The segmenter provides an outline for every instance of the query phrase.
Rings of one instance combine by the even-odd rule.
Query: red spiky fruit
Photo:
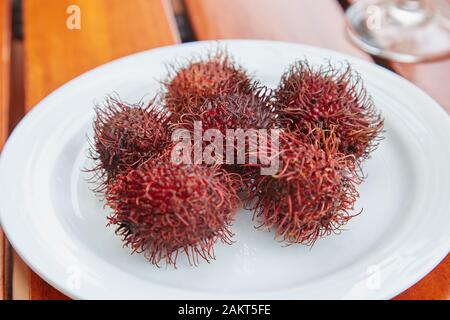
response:
[[[244,90],[250,86],[251,81],[243,68],[237,65],[227,53],[222,51],[219,51],[211,55],[205,60],[192,62],[181,68],[167,81],[164,82],[166,89],[165,100],[167,109],[172,112],[173,118],[175,122],[184,114],[188,106],[195,106],[200,107],[204,104],[206,100],[213,100],[218,97],[227,95]]]
[[[251,198],[256,199],[252,204],[255,211],[255,217],[261,220],[261,227],[276,230],[275,237],[287,243],[298,243],[311,245],[320,237],[335,232],[352,217],[350,212],[358,196],[355,186],[361,181],[356,172],[355,164],[351,157],[341,154],[338,150],[332,134],[327,139],[320,129],[316,129],[315,131],[299,139],[297,134],[287,131],[281,131],[278,150],[273,150],[279,155],[280,169],[276,175],[258,175],[253,185]]]
[[[135,251],[144,253],[151,263],[158,265],[162,259],[169,265],[175,265],[179,253],[185,253],[192,264],[196,265],[200,257],[207,261],[214,258],[213,246],[218,240],[230,244],[232,233],[229,228],[238,205],[238,199],[231,181],[227,173],[217,168],[198,165],[177,165],[168,162],[158,163],[151,161],[137,169],[119,175],[108,189],[107,202],[114,212],[109,218],[109,223],[116,226],[116,233],[122,236],[124,243]]]
[[[185,112],[178,123],[173,126],[177,128],[185,128],[191,131],[193,130],[195,121],[201,121],[203,130],[213,129],[217,129],[225,135],[227,129],[265,129],[270,128],[275,120],[275,114],[270,100],[271,96],[271,90],[256,83],[244,91],[237,93],[233,93],[206,100],[204,104],[200,106],[193,104],[186,105]]]
[[[96,116],[93,125],[94,135],[90,153],[91,158],[98,164],[93,170],[104,185],[118,174],[126,171],[131,168],[136,168],[143,163],[153,158],[157,157],[163,152],[170,141],[169,117],[167,113],[158,109],[158,107],[151,102],[147,105],[137,104],[131,105],[114,98],[110,97],[106,99],[104,106],[96,107]]]
[[[325,66],[313,67],[306,61],[297,61],[282,77],[281,82],[275,94],[281,121],[290,128],[296,128],[306,133],[310,128],[317,126],[325,130],[330,130],[334,131],[338,140],[340,151],[345,154],[352,155],[357,159],[365,159],[369,157],[370,152],[376,148],[383,126],[383,120],[376,111],[372,100],[365,88],[359,75],[348,64],[342,68],[329,64]]]
[[[217,97],[212,100],[207,100],[204,105],[199,107],[194,104],[187,105],[185,109],[185,113],[181,116],[179,122],[173,127],[186,129],[194,136],[195,123],[201,123],[202,134],[211,129],[218,130],[221,134],[223,140],[218,144],[222,143],[223,148],[222,153],[223,156],[222,163],[227,163],[222,167],[229,172],[239,173],[242,178],[248,178],[252,176],[254,170],[252,166],[247,166],[250,143],[254,142],[253,147],[257,146],[258,129],[269,129],[273,127],[276,119],[276,115],[273,108],[271,98],[271,91],[265,87],[259,85],[255,83],[244,92],[235,93],[224,96]],[[231,143],[234,148],[234,159],[232,154],[225,154]],[[203,151],[209,142],[203,142]],[[217,143],[218,139],[215,137],[213,142]],[[255,138],[256,141],[250,141],[249,138]],[[234,131],[234,136],[230,136],[230,129],[232,134]],[[243,155],[238,158],[238,154]]]

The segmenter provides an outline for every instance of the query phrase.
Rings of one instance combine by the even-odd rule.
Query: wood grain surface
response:
[[[450,114],[450,91],[449,87],[450,77],[450,59],[445,60],[418,64],[410,64],[392,63],[391,66],[393,70],[415,84],[422,89],[432,97]]]
[[[450,254],[445,259],[426,276],[414,285],[396,297],[395,300],[450,300]]]
[[[23,41],[18,38],[13,38],[11,49],[11,69],[10,77],[11,83],[10,94],[9,131],[11,132],[25,114],[24,93],[24,69],[24,50]],[[9,274],[8,283],[11,287],[10,298],[23,300],[24,299],[29,299],[29,283],[30,273],[28,268],[26,265],[15,252],[9,251],[9,260],[7,263],[8,267],[13,271]]]
[[[11,56],[11,4],[10,0],[2,0],[0,3],[0,151],[6,139],[8,132],[9,104],[9,98],[10,82],[9,75]]]
[[[166,0],[135,0],[131,1],[115,0],[24,0],[23,9],[25,52],[25,102],[26,110],[30,110],[34,105],[55,89],[78,75],[106,62],[132,53],[160,46],[168,45],[178,42],[179,38],[171,10],[171,3]],[[60,299],[65,297],[46,283],[31,271],[29,294],[29,299]],[[80,29],[68,29],[67,20],[74,11],[67,13],[68,7],[75,4],[80,9],[81,17]]]
[[[186,6],[193,29],[198,40],[237,38],[262,39],[298,42],[341,51],[368,60],[369,56],[353,46],[348,40],[345,31],[345,22],[342,17],[342,11],[337,0],[305,0],[301,1],[283,0],[248,0],[244,1],[238,0],[185,0]]]
[[[361,51],[352,44],[345,33],[344,14],[337,1],[333,0],[316,1],[312,0],[297,1],[285,0],[276,1],[266,0],[185,0],[186,6],[195,34],[199,40],[231,38],[254,38],[293,41],[328,48],[347,53],[369,60],[369,56]],[[408,65],[392,63],[392,68],[401,75],[420,86],[450,111],[450,92],[448,85],[450,78],[450,60],[425,64]],[[441,264],[414,286],[398,296],[397,299],[450,299],[450,257],[447,257]]]
[[[10,0],[4,0],[0,2],[0,152],[7,137],[8,131],[9,103],[10,78],[9,80],[11,42],[11,4]],[[4,300],[7,295],[8,286],[6,279],[7,271],[6,247],[7,243],[4,235],[0,227],[0,300]]]

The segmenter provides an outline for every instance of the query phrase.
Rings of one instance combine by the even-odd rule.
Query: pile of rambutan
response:
[[[197,59],[172,69],[166,79],[162,81],[163,89],[160,95],[148,103],[130,104],[109,96],[102,106],[97,106],[93,125],[94,135],[91,143],[90,156],[96,164],[93,169],[97,192],[103,195],[107,206],[112,210],[107,223],[116,227],[116,232],[133,252],[141,252],[153,264],[176,265],[179,254],[184,254],[192,265],[198,265],[200,258],[209,261],[214,258],[214,247],[217,242],[231,244],[233,235],[231,228],[235,213],[241,204],[252,210],[258,227],[274,231],[275,238],[287,244],[298,243],[312,245],[319,237],[340,232],[342,226],[354,216],[354,205],[358,197],[357,187],[363,180],[361,164],[377,146],[382,134],[383,122],[363,84],[360,76],[348,64],[313,66],[306,61],[295,62],[283,75],[278,89],[270,89],[255,81],[225,50],[219,50],[203,59]],[[213,129],[225,136],[229,129],[277,131],[278,140],[267,145],[266,156],[279,161],[278,171],[269,175],[261,174],[265,161],[250,164],[236,162],[236,154],[243,151],[246,161],[254,151],[247,142],[225,141],[235,149],[235,158],[215,163],[173,161],[174,147],[173,134],[178,128],[195,135],[196,123],[201,123],[202,134],[209,129]],[[203,140],[200,147],[205,148]]]

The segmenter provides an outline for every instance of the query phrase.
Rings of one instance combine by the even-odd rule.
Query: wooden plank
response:
[[[10,78],[11,47],[11,4],[10,0],[4,0],[0,2],[0,76],[0,150],[6,140],[8,133],[9,103]]]
[[[397,300],[450,300],[450,255],[446,255],[448,256],[435,268],[417,283],[396,297],[394,298]]]
[[[364,59],[371,59],[368,55],[355,48],[349,41],[346,35],[342,15],[342,10],[336,0],[305,0],[301,1],[283,0],[244,0],[185,0],[186,8],[196,36],[199,40],[235,38],[244,38],[278,40],[298,42],[336,50],[357,56]]]
[[[24,115],[25,114],[24,93],[24,77],[23,73],[24,51],[23,41],[20,39],[12,39],[11,56],[11,70],[10,83],[11,81],[10,96],[9,131],[11,132]],[[9,283],[11,287],[11,299],[29,299],[29,279],[30,275],[29,270],[25,264],[15,252],[11,252],[11,248],[8,248],[9,259],[10,261],[8,267],[15,271],[9,274]]]
[[[119,57],[154,47],[172,44],[179,40],[172,15],[168,11],[170,7],[170,2],[163,0],[135,0],[131,1],[111,0],[102,0],[54,1],[44,6],[40,0],[24,0],[24,23],[26,62],[25,82],[26,88],[26,105],[28,110],[54,89],[76,76],[99,65]],[[73,4],[79,5],[81,16],[81,30],[69,30],[66,26],[66,22],[69,16],[66,12],[67,8]]]
[[[11,132],[19,122],[25,114],[24,89],[24,48],[23,41],[19,39],[13,39],[11,49],[11,73],[10,80],[11,84],[10,93],[10,104],[11,106],[9,112],[9,131]]]
[[[299,42],[332,49],[358,56],[364,59],[370,60],[369,56],[358,49],[352,44],[346,35],[343,12],[336,1],[332,0],[315,1],[311,0],[298,1],[284,0],[277,1],[267,0],[185,0],[187,12],[192,23],[193,29],[198,39],[203,40],[209,39],[246,38],[281,40]],[[406,65],[392,63],[393,69],[406,78],[420,86],[450,111],[450,93],[448,86],[450,75],[450,60],[426,64]],[[414,286],[396,298],[403,299],[413,298],[427,299],[449,299],[450,295],[449,273],[450,267],[450,257],[447,257],[438,267]]]
[[[31,271],[22,259],[21,259],[16,252],[13,252],[12,263],[13,268],[12,281],[12,300],[30,300],[30,283]],[[55,289],[55,293],[59,293],[56,291]],[[63,298],[62,294],[60,298]]]
[[[0,1],[0,152],[7,137],[8,131],[9,105],[9,97],[10,81],[9,83],[11,48],[11,2],[8,0]],[[8,295],[9,285],[7,281],[7,273],[9,260],[7,262],[7,241],[0,227],[0,300],[5,299]]]
[[[171,10],[171,6],[169,0],[135,0],[131,1],[115,0],[68,0],[48,1],[44,6],[41,0],[24,0],[23,16],[24,20],[25,54],[25,100],[26,110],[30,110],[33,106],[53,90],[76,76],[97,66],[119,57],[150,48],[177,43],[179,39]],[[57,299],[65,297],[47,284],[31,271],[30,278],[30,299]],[[80,9],[81,19],[80,29],[69,29],[66,23],[70,15],[67,11],[70,5],[76,5]]]
[[[445,60],[418,64],[412,64],[390,63],[393,70],[407,79],[414,83],[426,92],[445,108],[444,109],[450,114],[450,92],[449,88],[450,76],[450,59]]]

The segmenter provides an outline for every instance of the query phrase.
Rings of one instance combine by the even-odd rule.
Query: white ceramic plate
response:
[[[40,102],[23,120],[12,134],[3,151],[0,166],[0,206],[2,226],[14,247],[30,267],[52,285],[72,298],[154,298],[158,299],[281,298],[391,298],[416,282],[434,267],[449,252],[450,200],[450,119],[438,104],[411,83],[373,64],[331,51],[295,44],[261,41],[226,41],[229,51],[259,79],[271,86],[276,86],[281,74],[292,61],[306,57],[314,63],[323,63],[325,58],[334,61],[348,60],[361,74],[378,107],[385,117],[386,138],[364,168],[369,177],[359,188],[361,195],[356,208],[364,208],[363,214],[351,220],[342,234],[322,239],[311,249],[304,246],[281,247],[270,232],[254,230],[250,215],[243,211],[238,213],[233,228],[236,242],[233,246],[217,245],[215,261],[192,268],[181,258],[177,269],[157,268],[149,264],[142,255],[131,255],[111,229],[105,227],[107,211],[89,188],[81,169],[86,166],[87,135],[91,134],[94,101],[101,101],[105,95],[116,92],[125,100],[135,102],[147,94],[147,99],[159,89],[159,80],[165,75],[165,63],[202,53],[214,45],[203,42],[161,48],[126,57],[93,70],[71,81]]]

